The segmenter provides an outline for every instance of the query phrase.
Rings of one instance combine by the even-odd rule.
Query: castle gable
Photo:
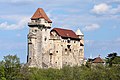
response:
[[[75,33],[74,31],[66,29],[57,28],[53,28],[51,31],[51,32],[55,31],[57,34],[63,38],[68,38],[75,39],[79,39],[79,38]]]

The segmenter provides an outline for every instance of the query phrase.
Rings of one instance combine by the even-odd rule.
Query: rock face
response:
[[[27,63],[29,67],[47,68],[51,68],[49,67],[56,68],[61,68],[65,65],[75,66],[76,65],[80,66],[84,61],[84,36],[81,32],[80,30],[76,32],[78,33],[78,34],[71,30],[58,28],[54,28],[51,30],[50,31],[51,27],[52,21],[50,20],[42,8],[38,8],[37,10],[32,17],[30,22],[28,24],[29,28],[28,41],[28,50]],[[79,33],[80,32],[82,35],[79,35]]]

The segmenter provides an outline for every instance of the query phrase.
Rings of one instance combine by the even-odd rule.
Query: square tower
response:
[[[50,30],[52,22],[48,17],[42,8],[38,8],[37,10],[31,18],[31,20],[28,24],[29,28],[28,39],[28,51],[27,62],[30,68],[31,67],[38,67],[42,68],[42,56],[45,51],[44,50],[47,44],[48,42],[49,44],[50,34]]]

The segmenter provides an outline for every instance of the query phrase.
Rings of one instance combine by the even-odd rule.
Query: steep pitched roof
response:
[[[48,17],[42,8],[38,8],[37,10],[31,18],[32,20],[36,19],[43,18],[49,22],[49,23],[53,23],[52,22]]]
[[[99,57],[98,57],[94,59],[93,62],[94,63],[104,63],[104,61]]]
[[[58,28],[55,28],[50,31],[52,32],[53,31],[57,32],[57,34],[61,36],[63,38],[68,38],[79,39],[79,38],[75,33],[75,32],[71,30]]]
[[[78,27],[78,30],[76,31],[76,35],[83,36],[84,35]]]

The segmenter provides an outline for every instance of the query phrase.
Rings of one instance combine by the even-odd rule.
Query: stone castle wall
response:
[[[47,23],[46,22],[44,19],[45,23],[42,21],[42,24],[39,23],[39,24],[32,21],[31,22],[30,24],[29,22],[29,28],[30,26],[28,37],[28,62],[27,62],[29,67],[33,67],[46,68],[51,68],[49,67],[56,68],[61,68],[65,65],[75,66],[76,65],[80,66],[83,62],[84,56],[84,48],[83,44],[82,46],[80,45],[81,43],[84,44],[84,36],[80,36],[81,40],[74,40],[67,38],[69,39],[64,39],[55,32],[50,32],[51,24]],[[45,26],[48,25],[50,26]],[[35,23],[33,24],[33,22]],[[43,24],[44,23],[44,26]]]

